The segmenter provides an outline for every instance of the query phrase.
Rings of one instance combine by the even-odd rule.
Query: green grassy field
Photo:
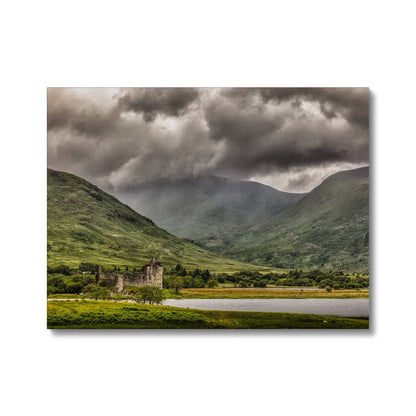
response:
[[[179,293],[175,293],[174,289],[165,289],[164,294],[167,299],[261,299],[296,299],[319,298],[336,298],[340,299],[355,298],[369,298],[369,289],[348,289],[332,290],[330,293],[323,289],[314,289],[302,290],[301,288],[273,289],[268,288],[264,289],[238,288],[223,288],[193,288],[181,289]],[[63,293],[64,294],[54,294],[48,295],[48,299],[86,299],[83,295]],[[130,299],[131,296],[119,294],[112,296],[111,300],[117,300]]]
[[[74,301],[65,301],[49,300],[48,305],[48,329],[55,329],[191,329],[319,329],[369,329],[369,319],[347,318],[319,315],[276,313],[196,310],[154,305],[132,304],[120,302],[98,301],[88,301],[84,300]]]
[[[290,298],[292,299],[297,298],[301,299],[312,298],[369,298],[369,289],[363,289],[358,290],[352,289],[347,289],[333,290],[329,292],[319,289],[313,289],[303,290],[299,288],[281,289],[254,289],[246,288],[242,289],[226,288],[190,288],[188,289],[182,289],[179,294],[175,294],[173,290],[170,290],[166,297],[173,298],[190,298],[241,299],[247,298],[254,299],[269,299],[274,298],[279,299]]]

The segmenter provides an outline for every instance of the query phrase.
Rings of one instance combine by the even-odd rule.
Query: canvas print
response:
[[[369,329],[369,88],[47,88],[47,328],[55,329]]]

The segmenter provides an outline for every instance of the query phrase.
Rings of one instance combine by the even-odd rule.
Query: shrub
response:
[[[52,288],[53,287],[55,288],[53,293],[65,293],[67,288],[67,286],[64,280],[64,276],[61,274],[60,274],[48,277],[47,281],[47,285]]]
[[[196,277],[198,278],[194,278],[194,285],[193,287],[197,288],[201,288],[205,287],[205,285],[204,281],[200,278]]]
[[[52,286],[48,285],[47,288],[47,295],[51,295],[57,293],[59,293],[56,287],[54,286]]]
[[[207,287],[209,288],[213,288],[218,286],[218,281],[214,278],[210,278],[207,282]]]
[[[71,274],[71,270],[70,270],[69,266],[63,265],[59,265],[61,266],[53,267],[48,267],[47,270],[48,274],[58,274],[56,273],[62,274],[68,276]]]
[[[68,282],[66,289],[66,293],[78,294],[82,291],[83,287],[82,284],[75,282],[70,282],[69,284]]]
[[[183,287],[186,288],[190,288],[194,287],[194,280],[192,276],[188,275],[186,275],[183,279]]]

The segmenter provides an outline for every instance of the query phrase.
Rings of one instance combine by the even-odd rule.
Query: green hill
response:
[[[85,180],[71,174],[48,169],[48,183],[47,187],[48,205],[48,228],[47,232],[48,246],[47,254],[49,267],[61,264],[76,266],[81,262],[91,262],[109,266],[118,265],[138,266],[144,264],[153,256],[158,256],[165,265],[170,266],[180,263],[187,268],[207,268],[212,271],[232,271],[250,268],[247,264],[242,264],[237,261],[226,259],[205,250],[185,240],[174,236],[153,224],[151,220],[139,214],[129,207]]]
[[[302,198],[305,194],[294,194],[281,192],[273,188],[256,182],[237,180],[214,176],[203,177],[159,182],[143,185],[133,190],[117,193],[117,197],[139,212],[151,218],[159,226],[180,237],[186,237],[198,242],[205,238],[217,238],[221,239],[254,225],[275,215]]]
[[[293,205],[257,226],[237,234],[225,241],[210,239],[204,240],[204,246],[221,254],[254,264],[259,264],[287,268],[307,268],[336,269],[367,272],[369,268],[369,167],[337,173],[329,177],[320,185]]]

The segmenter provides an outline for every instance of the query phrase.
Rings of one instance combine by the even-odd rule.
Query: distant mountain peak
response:
[[[234,179],[212,175],[206,175],[197,177],[165,182],[156,182],[152,184],[147,184],[134,190],[117,192],[117,195],[120,199],[152,219],[161,226],[176,235],[193,239],[197,241],[202,238],[235,232],[261,222],[286,208],[304,196],[304,194],[293,194],[279,191],[271,187],[257,182]]]

